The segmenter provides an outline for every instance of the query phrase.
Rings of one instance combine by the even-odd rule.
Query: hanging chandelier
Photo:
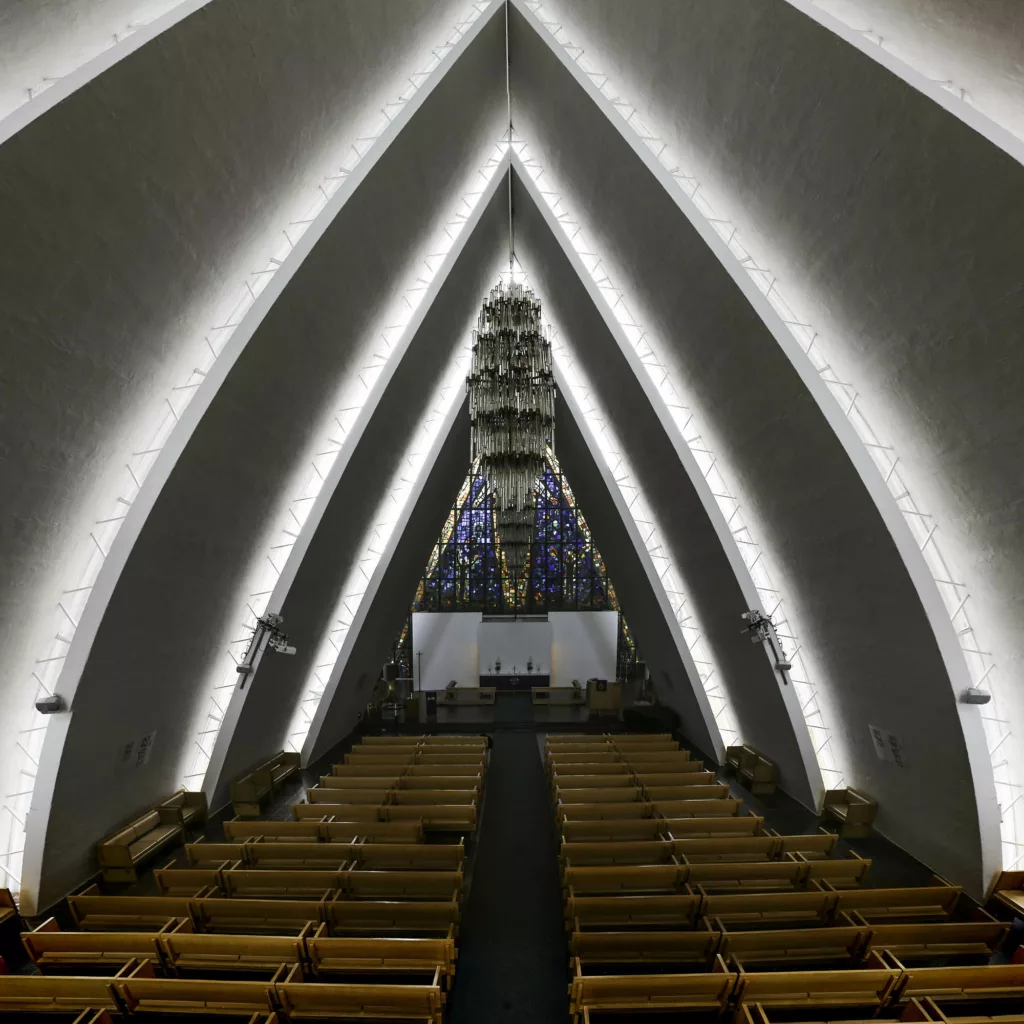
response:
[[[472,363],[467,380],[471,426],[471,460],[479,460],[479,471],[487,481],[492,497],[498,534],[507,565],[516,576],[522,571],[529,553],[535,518],[535,487],[544,470],[547,449],[554,446],[554,411],[555,393],[550,344],[542,328],[541,305],[532,292],[520,284],[501,284],[484,301],[473,338]]]

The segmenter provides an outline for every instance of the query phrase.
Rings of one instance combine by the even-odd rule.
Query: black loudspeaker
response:
[[[389,663],[386,663],[383,668],[383,678],[386,683],[393,683],[397,681],[398,675],[398,666],[393,662]]]

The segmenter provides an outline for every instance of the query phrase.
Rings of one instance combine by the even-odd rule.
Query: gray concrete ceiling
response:
[[[901,473],[933,521],[988,661],[1002,722],[987,725],[955,700],[969,670],[924,559],[861,446],[811,385],[657,173],[515,1],[509,8],[510,97],[506,95],[504,8],[492,3],[461,55],[425,78],[434,86],[329,218],[196,414],[132,531],[108,587],[93,600],[72,711],[51,721],[29,821],[25,905],[48,901],[88,875],[95,837],[176,786],[203,714],[205,685],[226,652],[265,552],[344,382],[351,378],[476,167],[512,121],[650,335],[724,471],[767,560],[827,709],[847,780],[880,799],[879,828],[940,872],[979,890],[998,859],[998,795],[1020,777],[1024,698],[1011,682],[1024,662],[1021,506],[1024,168],[961,119],[784,0],[546,2],[701,181],[702,195],[740,227],[745,243],[828,346],[832,368],[856,389],[857,406],[898,454]],[[466,11],[458,1],[213,0],[90,79],[0,145],[0,568],[0,702],[19,709],[36,689],[30,678],[81,545],[109,505],[155,411],[191,371],[205,334],[227,314],[228,286],[263,266],[318,184]],[[821,796],[806,757],[807,737],[764,653],[737,633],[752,587],[686,454],[552,217],[535,205],[539,191],[513,182],[515,249],[608,413],[687,588],[746,738],[779,760],[788,789],[810,804]],[[451,260],[373,402],[296,555],[280,604],[302,654],[260,663],[247,698],[235,700],[207,788],[216,795],[241,767],[278,748],[364,531],[475,308],[507,240],[508,194],[500,186]],[[453,405],[422,469],[422,485],[400,517],[305,746],[306,757],[324,751],[350,727],[465,469],[465,413]],[[721,744],[619,497],[567,395],[560,399],[559,453],[656,680],[698,749],[717,756]],[[1014,10],[1002,3],[943,4],[910,41],[943,58],[988,95],[1018,96],[1020,57]],[[58,51],[66,56],[138,5],[49,1],[0,11],[0,101]],[[116,747],[156,728],[153,758],[135,774],[116,773]],[[877,758],[869,725],[899,735],[904,766]],[[1010,731],[1004,768],[989,765],[984,729]],[[894,31],[909,32],[920,0],[903,0],[889,10]],[[0,817],[0,868],[9,869],[16,826]],[[4,792],[21,791],[16,762],[0,758]],[[885,13],[871,0],[843,0],[865,18]],[[63,37],[46,27],[75,12]],[[989,67],[978,58],[997,34]]]

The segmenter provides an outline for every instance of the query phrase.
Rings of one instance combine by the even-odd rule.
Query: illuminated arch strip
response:
[[[659,342],[634,318],[623,296],[609,278],[603,262],[566,207],[561,193],[548,183],[545,169],[531,157],[526,143],[515,140],[515,166],[524,182],[529,181],[551,213],[548,224],[557,224],[589,278],[610,311],[605,322],[615,322],[634,351],[636,360],[646,370],[648,381],[643,383],[649,395],[653,387],[666,414],[660,417],[682,460],[684,447],[695,462],[699,474],[707,484],[724,521],[724,531],[719,521],[714,523],[729,556],[732,544],[724,538],[731,537],[742,558],[742,567],[732,560],[740,586],[747,591],[742,575],[746,573],[764,611],[775,623],[776,631],[792,666],[789,675],[821,779],[829,789],[843,786],[843,764],[833,748],[829,714],[802,657],[801,646],[787,618],[782,594],[772,583],[768,558],[754,539],[743,520],[740,508],[725,480],[719,460],[706,446],[694,411],[681,400],[668,369],[658,354]],[[794,708],[786,703],[809,777],[814,778],[814,768],[807,754],[802,731],[793,717]],[[736,720],[731,713],[732,731]]]
[[[88,48],[87,54],[75,68],[25,84],[20,102],[0,107],[0,145],[23,128],[77,90],[186,17],[208,4],[211,0],[168,0],[161,5],[164,10],[148,21],[130,21]]]
[[[268,610],[279,613],[325,510],[366,427],[384,395],[388,383],[507,170],[507,145],[498,143],[483,167],[477,170],[474,190],[461,197],[454,215],[446,219],[414,285],[405,293],[385,332],[375,340],[364,366],[348,383],[330,422],[323,425],[319,452],[303,486],[285,514],[271,549],[265,553],[259,590],[249,594],[244,608],[238,610],[243,632],[228,652],[211,689],[210,706],[184,783],[191,788],[200,785],[210,794],[215,791],[237,718],[253,686],[239,691],[236,666],[247,650],[255,619]],[[431,404],[431,409],[418,426],[402,467],[390,486],[339,603],[335,619],[346,622],[346,608],[355,611],[385,543],[378,538],[388,536],[410,495],[408,473],[421,464],[451,400],[447,376]],[[303,717],[300,710],[322,692],[315,669],[295,711],[296,721]],[[301,741],[293,741],[299,725],[288,729],[292,749],[301,749]],[[317,656],[316,666],[322,668],[323,657]]]
[[[308,762],[319,736],[319,731],[338,685],[360,627],[410,513],[414,498],[423,484],[464,400],[465,382],[471,359],[470,328],[475,319],[475,313],[468,321],[449,361],[442,381],[433,394],[427,410],[421,418],[403,457],[401,466],[393,477],[377,510],[374,521],[362,540],[360,554],[342,589],[341,595],[332,615],[332,625],[322,639],[309,677],[304,687],[289,726],[286,743],[289,750],[301,751],[303,763]],[[507,167],[507,148],[502,145],[503,166]]]
[[[982,844],[986,849],[985,789],[993,784],[1002,813],[1001,832],[1004,867],[1011,868],[1024,861],[1024,801],[1019,798],[1024,782],[1016,763],[1021,754],[1009,759],[999,750],[1006,744],[1017,747],[1007,714],[1000,703],[994,660],[980,645],[967,613],[968,587],[955,581],[942,554],[936,521],[917,506],[900,471],[894,447],[880,439],[859,408],[856,386],[837,377],[824,351],[828,342],[782,298],[771,270],[758,264],[742,245],[735,224],[717,215],[700,191],[700,181],[683,169],[668,144],[641,120],[635,107],[619,95],[606,74],[592,66],[581,48],[567,39],[560,24],[548,16],[539,0],[511,0],[645,164],[715,254],[775,338],[832,427],[872,497],[904,561],[929,620],[954,687],[980,686],[993,694],[989,711],[981,716],[983,736],[961,716],[982,818]],[[987,764],[980,764],[981,747],[986,747]]]
[[[152,412],[150,421],[137,442],[118,491],[71,561],[77,568],[55,611],[53,640],[38,659],[22,693],[21,715],[12,715],[18,740],[4,753],[17,762],[18,790],[6,795],[0,817],[0,871],[32,901],[38,884],[49,806],[64,734],[48,739],[53,720],[34,711],[35,699],[58,689],[70,705],[90,647],[120,573],[163,484],[224,377],[271,306],[331,222],[386,149],[486,23],[493,0],[474,0],[443,43],[432,49],[422,71],[412,76],[400,95],[384,107],[352,145],[337,169],[320,184],[305,216],[282,227],[282,243],[266,265],[241,282],[231,314],[211,328],[194,357],[192,372]],[[203,722],[221,718],[228,694],[213,693]],[[207,756],[217,735],[204,724],[194,742]],[[25,851],[30,850],[29,889],[22,882]],[[36,794],[37,776],[46,780]]]
[[[643,328],[632,317],[621,294],[614,287],[578,224],[573,220],[559,194],[551,190],[541,165],[530,157],[527,145],[516,139],[514,163],[518,176],[568,259],[644,391],[710,521],[748,608],[758,608],[778,618],[779,628],[793,647],[797,646],[786,624],[780,596],[773,588],[764,565],[743,524],[737,503],[730,497],[714,461],[700,437],[693,412],[682,403]],[[814,800],[827,788],[838,788],[843,781],[828,748],[828,734],[817,729],[824,720],[814,692],[808,685],[802,659],[797,659],[792,670],[779,670],[771,658],[771,669],[797,744],[805,783]],[[690,611],[688,629],[698,633],[697,647],[689,634],[686,640],[700,669],[701,679],[714,704],[716,719],[729,745],[743,741],[731,703],[743,699],[738,695],[729,696],[723,673],[716,667],[713,648],[703,640],[705,630],[695,612]],[[678,572],[672,568],[677,593],[683,590]],[[830,770],[827,779],[822,773],[822,761]],[[658,547],[668,551],[659,535]],[[697,657],[698,646],[706,657]]]
[[[889,42],[880,34],[870,29],[858,28],[823,8],[817,0],[786,0],[789,4],[878,63],[955,116],[1019,162],[1024,163],[1024,138],[979,107],[968,90],[959,86],[950,77],[936,77],[933,70],[920,67],[892,51]]]
[[[600,467],[603,460],[606,470],[602,474],[618,509],[630,531],[660,603],[667,605],[666,619],[677,627],[678,645],[684,666],[713,742],[719,747],[715,752],[721,761],[724,757],[724,748],[741,742],[734,711],[700,624],[693,613],[690,600],[655,517],[646,502],[641,488],[606,413],[596,397],[582,368],[556,325],[550,324],[550,337],[559,386]]]

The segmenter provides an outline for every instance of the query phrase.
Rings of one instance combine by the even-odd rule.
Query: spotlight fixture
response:
[[[265,640],[268,647],[278,653],[292,655],[297,654],[297,648],[288,644],[288,636],[283,630],[283,617],[275,613],[268,613],[258,618],[243,660],[236,667],[236,672],[243,677],[240,688],[244,688],[247,678],[255,670],[255,659]]]
[[[785,658],[781,645],[778,641],[771,618],[758,609],[753,609],[743,613],[741,617],[747,624],[745,629],[741,631],[749,634],[752,643],[767,643],[775,660],[775,668],[779,673],[784,684],[788,685],[787,673],[792,670],[792,663]]]

